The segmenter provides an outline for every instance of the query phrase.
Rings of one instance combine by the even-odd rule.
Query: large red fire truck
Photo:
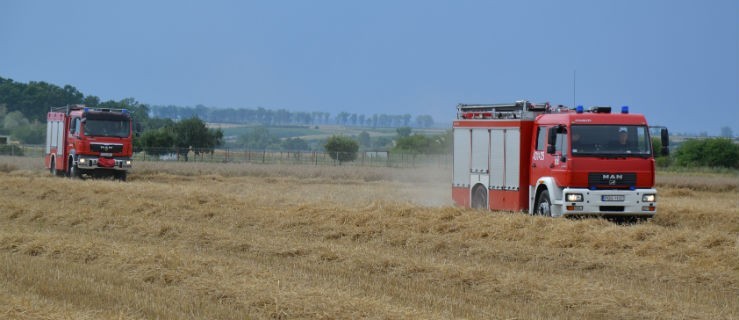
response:
[[[557,217],[578,215],[621,216],[649,218],[656,214],[655,165],[648,124],[643,114],[630,114],[627,106],[623,106],[620,113],[612,113],[610,107],[595,107],[585,110],[582,106],[572,109],[563,106],[553,107],[547,103],[537,104],[524,101],[506,104],[460,104],[453,126],[454,148],[452,197],[456,204],[467,207],[513,211],[527,211],[531,214]],[[667,130],[661,129],[662,153],[668,153]]]
[[[54,108],[47,114],[47,133],[45,153],[45,166],[54,175],[65,175],[73,178],[96,177],[112,177],[122,181],[126,181],[127,171],[132,167],[132,123],[130,113],[125,109],[100,109],[88,108],[83,105],[69,105],[64,107]]]

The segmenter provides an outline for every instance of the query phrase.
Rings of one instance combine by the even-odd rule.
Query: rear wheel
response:
[[[116,171],[114,176],[115,178],[116,179],[122,182],[125,182],[127,178],[127,172],[125,171]]]
[[[50,165],[50,169],[49,169],[52,176],[58,176],[58,173],[56,167],[55,159],[53,158],[51,158]]]
[[[549,195],[548,190],[544,190],[539,194],[535,208],[535,214],[545,216],[551,217],[551,203]]]
[[[488,209],[488,196],[487,189],[483,185],[479,184],[472,188],[471,201],[471,207],[475,209]]]

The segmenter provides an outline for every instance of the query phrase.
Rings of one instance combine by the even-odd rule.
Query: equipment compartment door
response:
[[[453,173],[453,186],[461,186],[468,187],[470,180],[470,166],[471,144],[471,130],[467,128],[454,128],[453,132],[454,138],[454,147],[453,164],[454,168]]]

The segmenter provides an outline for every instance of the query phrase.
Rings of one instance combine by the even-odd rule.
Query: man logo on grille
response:
[[[623,175],[621,174],[603,174],[602,177],[603,180],[607,180],[609,185],[616,185],[617,183],[618,182],[623,180]]]

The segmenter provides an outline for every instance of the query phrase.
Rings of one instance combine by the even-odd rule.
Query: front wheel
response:
[[[547,190],[543,190],[539,195],[537,202],[535,206],[535,214],[545,216],[551,217],[551,203],[549,195]]]
[[[80,172],[78,168],[70,158],[67,175],[72,179],[76,179],[81,178]]]
[[[125,171],[118,171],[114,173],[114,178],[122,182],[125,182],[127,178],[127,172]]]

